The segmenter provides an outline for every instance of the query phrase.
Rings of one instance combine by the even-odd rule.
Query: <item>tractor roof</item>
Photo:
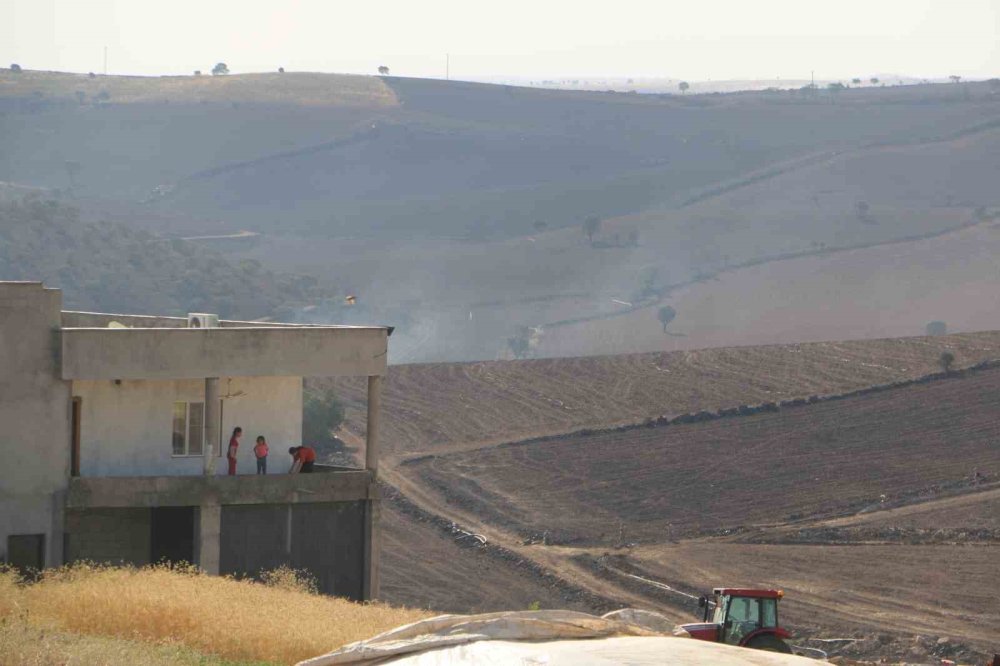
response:
[[[724,595],[745,597],[768,598],[772,598],[779,599],[785,595],[782,590],[764,589],[734,588],[714,588],[712,592],[716,595]]]

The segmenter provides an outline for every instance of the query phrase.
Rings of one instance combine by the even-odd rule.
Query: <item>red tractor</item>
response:
[[[674,631],[675,635],[745,647],[792,654],[792,648],[783,640],[791,637],[791,633],[778,625],[778,601],[784,596],[781,590],[767,590],[732,588],[714,588],[714,600],[704,596],[699,599],[699,606],[703,611],[703,622],[680,625]]]

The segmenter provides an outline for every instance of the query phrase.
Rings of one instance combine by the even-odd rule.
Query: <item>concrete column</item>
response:
[[[197,550],[198,566],[207,573],[213,575],[218,575],[220,571],[221,525],[221,506],[217,504],[204,504],[199,507],[197,525]]]
[[[220,395],[219,378],[206,378],[205,383],[205,399],[204,422],[205,433],[204,456],[204,474],[210,476],[216,474],[216,446],[219,442],[221,425],[220,404]]]
[[[368,376],[367,407],[367,419],[366,428],[367,432],[366,447],[366,469],[372,472],[373,478],[377,478],[379,453],[378,440],[381,399],[381,376]]]
[[[365,501],[365,539],[364,574],[362,594],[363,600],[369,601],[378,600],[380,592],[380,502],[377,496],[377,488],[373,488],[374,496]]]

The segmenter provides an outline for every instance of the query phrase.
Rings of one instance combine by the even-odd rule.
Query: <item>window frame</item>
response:
[[[171,453],[171,458],[200,458],[204,457],[205,438],[204,425],[204,401],[194,401],[176,400],[173,402],[172,417],[172,430]],[[191,405],[201,404],[202,413],[202,422],[200,430],[201,434],[201,452],[197,453],[191,453]],[[176,424],[176,419],[178,412],[177,406],[183,404],[184,406],[184,416],[183,427],[184,445],[182,454],[175,452],[173,437],[177,435]]]

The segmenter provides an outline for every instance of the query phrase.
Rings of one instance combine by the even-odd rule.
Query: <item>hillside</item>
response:
[[[333,297],[335,291],[321,288],[314,279],[271,272],[254,261],[233,262],[189,242],[166,239],[116,223],[83,221],[78,210],[68,203],[39,192],[9,194],[0,197],[0,279],[38,281],[63,289],[64,308],[111,312],[183,315],[189,312],[214,312],[223,316],[251,319],[290,313],[289,305]]]
[[[1000,332],[985,332],[947,336],[798,344],[578,358],[390,366],[384,390],[383,447],[390,460],[430,453],[440,453],[582,429],[639,422],[652,417],[842,392],[915,377],[939,370],[939,356],[945,349],[955,354],[957,367],[1000,357]],[[347,378],[335,380],[316,380],[319,385],[330,386],[347,407],[345,429],[356,438],[364,432],[366,388],[364,382]]]
[[[834,259],[839,252],[963,229],[1000,209],[990,175],[996,166],[1000,96],[989,83],[871,87],[833,92],[782,91],[695,95],[644,95],[551,90],[447,81],[298,73],[187,77],[109,77],[1,70],[0,75],[0,180],[62,190],[73,197],[84,219],[112,220],[165,237],[227,236],[244,230],[259,233],[254,243],[211,242],[235,260],[252,259],[271,271],[306,274],[358,296],[356,308],[318,308],[296,314],[303,322],[395,324],[393,362],[510,358],[510,339],[530,334],[529,356],[561,356],[811,340],[851,337],[917,334],[928,320],[940,319],[926,290],[911,295],[894,275],[873,298],[872,309],[914,296],[908,317],[851,311],[821,321],[809,307],[822,300],[812,291],[777,313],[766,295],[792,286],[780,261],[769,281],[735,301],[715,292],[679,298],[730,277],[742,284],[741,267],[762,270],[780,258]],[[944,280],[939,288],[961,290],[989,277],[979,265],[942,277],[913,263],[906,278]],[[677,310],[677,338],[659,334],[654,310],[666,302]],[[820,273],[812,280],[824,294],[835,293],[837,273]],[[984,311],[953,300],[952,323]],[[590,240],[580,226],[590,216],[600,221]],[[869,283],[881,281],[880,265],[873,262]],[[853,293],[834,303],[858,302]]]
[[[630,540],[647,541],[836,515],[970,485],[974,473],[1000,479],[1000,447],[996,446],[991,397],[1000,386],[1000,370],[986,370],[964,377],[751,416],[727,418],[703,423],[584,434],[545,441],[414,460],[401,471],[442,495],[450,505],[480,516],[526,538],[549,530],[551,543],[612,545],[622,524]]]
[[[927,375],[946,346],[969,361],[996,357],[995,333],[938,337],[726,349],[600,358],[393,367],[386,389],[388,423],[384,436],[390,450],[384,476],[394,487],[388,498],[387,539],[409,553],[404,561],[386,561],[383,574],[390,599],[404,601],[427,595],[455,609],[525,604],[534,585],[541,607],[565,605],[600,610],[620,605],[654,608],[682,621],[694,615],[691,599],[670,590],[697,595],[713,585],[771,586],[787,590],[783,616],[800,644],[855,658],[925,661],[949,656],[973,663],[993,647],[988,640],[1000,627],[1000,610],[987,590],[994,588],[1000,467],[991,397],[1000,387],[1000,370],[991,365],[947,375]],[[722,408],[723,416],[690,422],[607,428],[622,421]],[[450,570],[474,575],[490,593],[469,596],[435,563],[446,560]],[[733,406],[757,402],[776,403],[742,416]],[[547,393],[590,418],[566,416]],[[472,543],[459,529],[486,535],[487,545]],[[361,424],[349,409],[349,427],[360,432]],[[835,394],[813,402],[794,398]]]

